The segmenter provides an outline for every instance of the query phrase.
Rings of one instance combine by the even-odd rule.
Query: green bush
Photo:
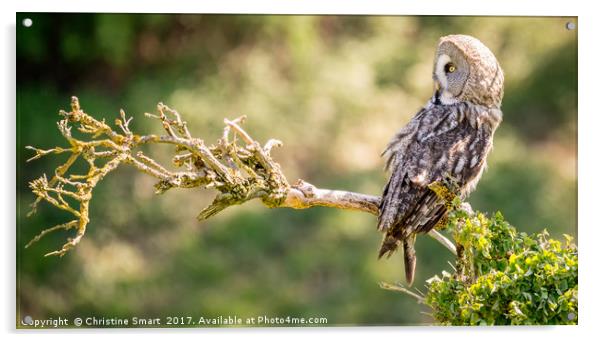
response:
[[[473,215],[459,209],[451,214],[447,229],[453,229],[455,239],[459,247],[455,274],[443,272],[441,277],[435,276],[427,281],[428,292],[424,300],[433,310],[433,317],[442,324],[457,325],[521,325],[544,324],[578,324],[578,264],[577,247],[572,242],[572,237],[565,235],[565,243],[550,238],[547,231],[532,235],[519,232],[507,222],[498,211],[491,219],[480,213]]]

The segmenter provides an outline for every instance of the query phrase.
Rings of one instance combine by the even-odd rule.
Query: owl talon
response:
[[[457,188],[457,184],[453,178],[449,176],[445,176],[441,181],[436,181],[429,184],[428,188],[436,194],[438,198],[444,201],[445,205],[448,210],[453,207],[453,202],[456,196],[455,189]]]
[[[447,226],[449,222],[449,219],[446,213],[438,222],[437,222],[433,228],[435,230],[444,230]]]

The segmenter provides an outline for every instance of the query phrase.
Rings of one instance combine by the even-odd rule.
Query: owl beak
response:
[[[435,91],[433,97],[433,103],[438,104],[440,104],[441,86],[440,82],[437,80],[434,81],[435,85]]]

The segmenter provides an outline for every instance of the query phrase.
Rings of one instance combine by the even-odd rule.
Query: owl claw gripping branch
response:
[[[392,173],[385,187],[379,209],[378,229],[386,233],[378,257],[389,256],[403,244],[406,281],[409,285],[413,282],[416,264],[414,245],[416,233],[427,233],[444,222],[455,196],[465,199],[475,188],[486,166],[486,158],[492,147],[494,132],[502,120],[501,103],[503,95],[503,72],[493,53],[476,38],[464,35],[449,35],[441,38],[435,56],[433,72],[435,91],[428,103],[396,134],[383,153],[387,157],[386,168]]]

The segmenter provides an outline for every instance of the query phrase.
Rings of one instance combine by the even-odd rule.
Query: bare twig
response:
[[[388,290],[400,292],[410,296],[416,299],[420,303],[424,303],[426,299],[422,296],[410,290],[401,284],[395,285],[384,282],[382,282],[378,285],[382,288]]]
[[[283,145],[279,140],[271,139],[263,146],[241,127],[245,116],[232,120],[225,119],[223,134],[216,145],[206,146],[204,141],[191,135],[186,123],[178,112],[161,103],[157,107],[158,114],[145,113],[148,118],[159,120],[166,135],[136,135],[129,127],[132,118],[128,118],[122,109],[114,123],[122,133],[118,133],[103,121],[99,121],[83,111],[76,97],[72,97],[70,112],[59,111],[63,119],[58,122],[59,131],[69,143],[69,148],[57,147],[47,150],[27,146],[36,153],[28,162],[50,154],[71,153],[68,161],[55,169],[54,176],[49,182],[45,175],[29,183],[32,191],[37,197],[32,206],[31,214],[35,213],[38,203],[43,200],[73,215],[75,220],[46,229],[31,240],[27,247],[44,236],[60,229],[76,230],[76,235],[60,249],[45,255],[63,255],[77,244],[84,235],[89,221],[89,203],[92,197],[92,191],[103,178],[124,162],[159,180],[154,186],[159,194],[173,188],[213,188],[219,192],[212,203],[198,214],[198,219],[206,219],[229,207],[258,198],[268,207],[283,207],[299,209],[321,206],[360,211],[378,215],[380,197],[339,190],[320,189],[302,180],[289,184],[280,167],[270,156],[272,148]],[[177,149],[172,161],[176,170],[170,170],[136,149],[145,144],[169,144]],[[70,174],[69,169],[80,156],[88,165],[88,173],[81,175]],[[456,249],[454,244],[435,230],[430,235],[454,253]],[[71,125],[75,125],[78,131],[89,136],[88,140],[76,139],[71,132]],[[65,196],[79,205],[73,206],[66,201]],[[240,137],[245,146],[238,145],[236,137]],[[98,164],[100,158],[104,164]]]

